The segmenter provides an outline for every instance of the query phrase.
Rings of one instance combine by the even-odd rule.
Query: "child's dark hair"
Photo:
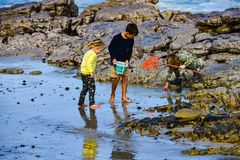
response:
[[[169,54],[171,55],[168,55],[166,60],[167,64],[173,65],[180,66],[180,61],[178,56],[174,54]]]
[[[138,29],[137,25],[134,23],[129,23],[126,28],[126,32],[130,33],[129,34],[137,36],[139,32]]]

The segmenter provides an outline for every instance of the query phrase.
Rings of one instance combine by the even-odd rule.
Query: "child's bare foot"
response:
[[[112,104],[114,103],[114,96],[111,96],[109,100],[109,103]]]
[[[89,105],[85,104],[81,104],[83,105],[79,105],[79,107],[85,108]]]
[[[132,103],[133,101],[127,98],[122,98],[122,102]]]
[[[99,105],[95,104],[94,104],[89,107],[92,109],[98,109],[99,107]]]

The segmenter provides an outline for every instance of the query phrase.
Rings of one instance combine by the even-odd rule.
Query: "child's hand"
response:
[[[128,68],[129,63],[127,59],[125,62],[125,63]]]
[[[180,65],[179,68],[181,69],[185,69],[187,67],[184,65]]]
[[[113,59],[112,62],[114,65],[118,62],[117,61],[116,59]]]
[[[95,77],[95,74],[91,74],[90,77],[93,78]]]
[[[164,88],[165,91],[168,91],[168,82],[166,82]]]

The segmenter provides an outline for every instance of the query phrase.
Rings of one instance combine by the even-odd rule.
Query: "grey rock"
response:
[[[166,20],[173,22],[175,21],[176,22],[182,22],[184,23],[193,22],[188,18],[187,17],[183,12],[172,10],[167,10],[162,12],[161,13],[161,17]]]
[[[108,7],[103,9],[96,13],[95,21],[108,21],[112,22],[113,21],[125,21],[138,22],[142,22],[148,20],[156,20],[158,16],[159,18],[160,13],[158,9],[155,5],[138,3],[137,4],[133,4],[125,6]]]
[[[216,52],[226,52],[238,54],[240,53],[240,37],[238,36],[231,36],[230,38],[226,39],[220,38],[220,37],[212,42],[212,46],[211,51]]]
[[[199,43],[195,43],[187,45],[184,47],[183,46],[183,50],[186,50],[192,53],[193,54],[199,56],[197,57],[207,55],[209,52],[210,47],[211,49],[212,44],[209,42],[197,42]]]
[[[220,63],[226,63],[226,62],[235,60],[240,59],[240,55],[236,55],[227,53],[218,53],[216,54],[211,54],[209,57],[210,60],[214,60]]]
[[[201,42],[207,40],[211,41],[213,38],[213,36],[207,33],[200,33],[196,35],[195,38],[195,42]]]

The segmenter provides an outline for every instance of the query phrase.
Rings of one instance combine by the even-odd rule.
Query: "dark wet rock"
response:
[[[156,112],[154,111],[161,112],[175,112],[180,110],[184,108],[189,108],[190,106],[191,105],[185,102],[180,102],[180,103],[174,106],[172,105],[167,105],[152,107],[150,107],[147,109],[143,111],[152,112]]]
[[[40,155],[35,155],[35,157],[40,158],[42,156]]]
[[[139,110],[143,109],[141,107],[137,107],[138,111]]]
[[[27,85],[26,82],[26,80],[23,80],[22,83],[22,85]]]
[[[43,73],[40,71],[32,71],[28,74],[33,75],[39,75]]]
[[[67,91],[71,89],[68,87],[65,88],[66,92]]]
[[[26,145],[22,144],[21,143],[20,147],[26,147]]]
[[[159,135],[159,132],[160,128],[166,128],[168,129],[173,128],[179,126],[183,126],[189,124],[191,124],[191,121],[187,120],[179,120],[177,119],[173,116],[169,116],[165,117],[157,117],[151,118],[147,117],[139,120],[137,119],[135,119],[129,122],[125,122],[120,124],[118,128],[119,130],[134,131],[139,134],[143,135],[152,136],[152,133],[156,133],[154,134]]]
[[[31,100],[33,103],[35,101],[33,97]]]
[[[36,148],[35,145],[32,145],[31,147],[32,149]]]
[[[20,102],[17,102],[17,104],[20,104]]]

